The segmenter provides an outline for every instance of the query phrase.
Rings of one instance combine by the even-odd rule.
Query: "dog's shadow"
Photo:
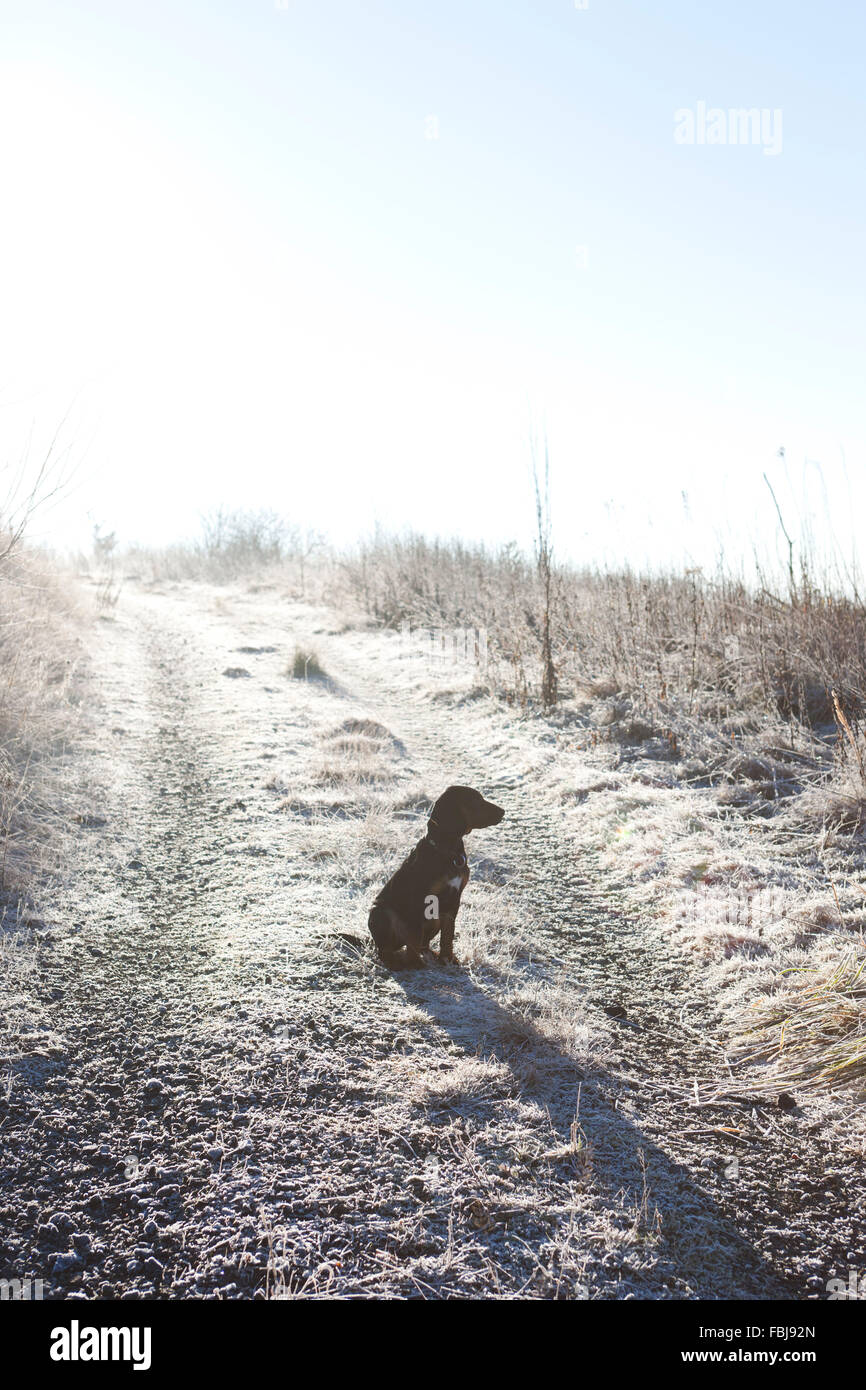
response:
[[[652,1141],[634,1120],[615,1107],[604,1075],[595,1066],[586,1073],[565,1046],[552,1041],[531,1019],[502,1005],[462,968],[431,966],[425,969],[404,969],[391,973],[412,1005],[425,1011],[466,1057],[493,1058],[509,1070],[513,1079],[510,1093],[547,1111],[566,1160],[573,1151],[575,1108],[580,1086],[580,1128],[592,1146],[592,1187],[602,1187],[612,1198],[628,1191],[638,1196],[648,1189],[651,1206],[657,1192],[663,1204],[675,1196],[675,1210],[664,1211],[657,1237],[665,1245],[664,1257],[672,1273],[686,1271],[696,1290],[695,1297],[791,1298],[794,1292],[724,1212],[691,1172]],[[474,1108],[487,1111],[503,1101],[487,1098]],[[735,1293],[712,1290],[711,1285],[738,1286]],[[428,1108],[436,1110],[435,1097]]]

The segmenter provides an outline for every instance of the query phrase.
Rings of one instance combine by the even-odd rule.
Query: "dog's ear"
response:
[[[456,786],[449,786],[434,804],[427,824],[445,834],[463,835],[466,824],[465,811],[461,794],[466,789]]]

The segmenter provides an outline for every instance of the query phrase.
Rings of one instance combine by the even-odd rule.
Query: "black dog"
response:
[[[504,810],[488,801],[477,791],[469,787],[451,785],[435,803],[428,821],[428,832],[377,896],[369,916],[368,925],[382,960],[393,964],[398,952],[405,949],[406,963],[421,964],[421,954],[440,931],[439,960],[453,961],[453,943],[456,917],[463,891],[470,876],[462,837],[471,830],[497,824],[503,819]]]

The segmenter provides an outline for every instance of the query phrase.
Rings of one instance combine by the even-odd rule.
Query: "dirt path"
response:
[[[68,888],[48,903],[27,982],[10,1013],[5,1046],[9,1077],[0,1109],[4,1217],[0,1271],[43,1278],[50,1297],[466,1296],[767,1298],[825,1296],[826,1281],[866,1265],[860,1173],[853,1159],[836,1153],[808,1115],[734,1101],[696,1107],[692,1083],[719,1071],[713,1007],[698,969],[619,903],[592,862],[576,857],[550,780],[574,755],[551,728],[518,722],[465,684],[446,689],[395,638],[347,628],[272,591],[185,589],[125,592],[112,622],[100,623],[94,658],[95,721],[82,766],[83,817],[70,838]],[[504,823],[469,840],[473,875],[458,925],[459,967],[390,974],[376,964],[366,944],[365,905],[421,832],[427,804],[451,781],[472,782],[507,808]],[[298,682],[284,675],[297,641],[315,644],[330,679]]]

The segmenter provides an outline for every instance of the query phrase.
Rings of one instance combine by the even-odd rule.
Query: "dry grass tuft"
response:
[[[295,679],[307,680],[324,678],[326,674],[320,663],[318,656],[312,649],[296,646],[291,662],[285,673]]]
[[[781,996],[755,1004],[749,1012],[753,1019],[739,1038],[734,1053],[742,1063],[762,1066],[761,1077],[753,1082],[753,1089],[778,1093],[789,1088],[826,1089],[849,1083],[863,1085],[866,1069],[866,954],[860,945],[848,951],[836,965],[822,970],[805,969],[792,973]]]
[[[483,1101],[512,1097],[518,1094],[518,1088],[511,1068],[492,1057],[462,1056],[441,1071],[427,1074],[415,1082],[414,1097],[418,1103],[435,1110],[452,1110],[464,1113]]]

